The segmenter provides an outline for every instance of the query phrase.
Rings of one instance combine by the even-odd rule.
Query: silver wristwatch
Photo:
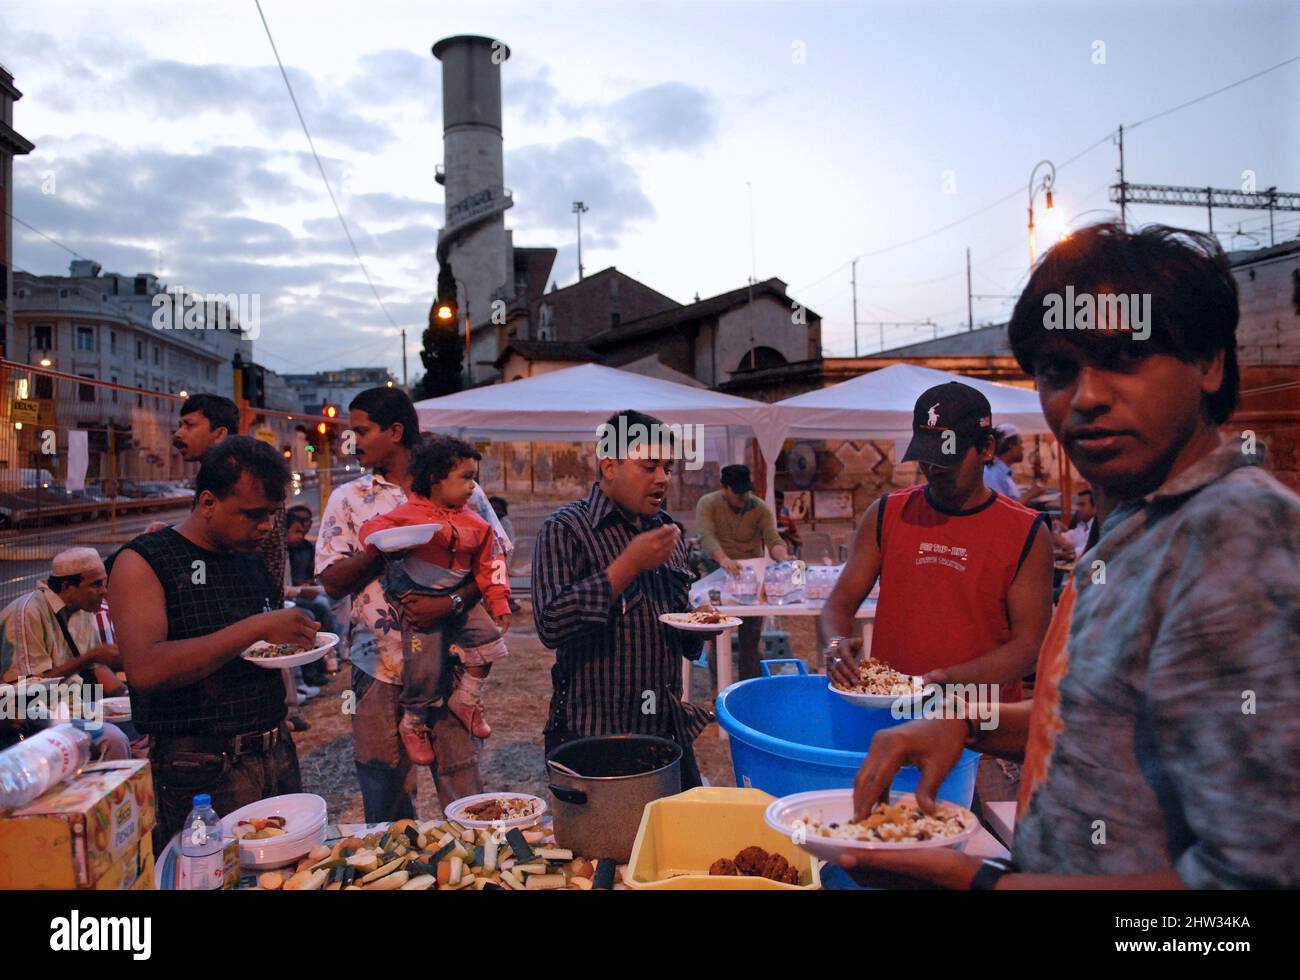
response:
[[[461,595],[453,593],[451,597],[453,612],[458,615],[464,611],[465,603],[463,598]]]

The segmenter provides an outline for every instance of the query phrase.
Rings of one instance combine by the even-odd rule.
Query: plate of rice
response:
[[[936,813],[928,814],[921,810],[913,793],[891,793],[888,802],[877,803],[868,816],[860,821],[853,821],[853,789],[837,789],[806,792],[784,797],[770,804],[765,813],[766,824],[789,837],[795,844],[824,860],[836,862],[844,850],[879,850],[894,851],[954,847],[960,850],[979,827],[979,821],[972,811],[949,801],[939,800]]]
[[[831,691],[845,700],[859,707],[879,709],[889,709],[902,698],[905,703],[918,700],[925,695],[924,684],[920,676],[903,674],[881,661],[867,656],[860,661],[858,683],[850,688],[841,687],[833,681],[829,685]]]

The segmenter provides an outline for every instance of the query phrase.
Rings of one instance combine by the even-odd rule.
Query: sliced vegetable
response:
[[[367,885],[362,886],[367,890],[397,890],[409,880],[409,874],[404,870],[399,870],[375,881]]]

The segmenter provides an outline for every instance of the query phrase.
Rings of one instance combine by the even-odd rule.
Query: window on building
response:
[[[110,354],[117,354],[117,340],[116,331],[110,331]]]
[[[136,340],[136,356],[137,360],[144,360],[145,358],[144,340]]]
[[[38,324],[33,327],[32,339],[33,349],[41,351],[49,351],[53,349],[53,326],[49,324]]]
[[[155,366],[160,365],[160,359],[161,353],[159,345],[155,344],[153,346],[153,362]]]
[[[81,402],[95,402],[95,390],[93,385],[83,384],[78,384],[78,400]],[[94,378],[94,374],[88,374],[82,373],[81,377],[92,379]]]
[[[54,396],[54,379],[46,375],[35,375],[35,399],[52,399]]]
[[[77,326],[75,329],[75,350],[80,351],[94,351],[95,347],[94,340],[94,328],[87,326]]]
[[[114,404],[118,403],[118,390],[114,387],[111,391],[111,399]],[[111,381],[115,386],[118,382],[118,376],[112,376]]]

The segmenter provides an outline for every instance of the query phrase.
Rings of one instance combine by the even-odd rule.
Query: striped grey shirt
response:
[[[689,611],[689,587],[693,578],[686,565],[684,542],[665,565],[637,576],[619,598],[613,596],[607,569],[639,532],[672,521],[665,510],[637,526],[594,484],[587,498],[558,508],[541,526],[533,556],[534,619],[540,639],[557,653],[552,673],[553,693],[545,731],[586,735],[640,733],[668,734],[687,747],[713,717],[705,708],[682,701],[681,658],[697,656],[702,645],[698,635],[672,629],[657,620],[662,613]]]

